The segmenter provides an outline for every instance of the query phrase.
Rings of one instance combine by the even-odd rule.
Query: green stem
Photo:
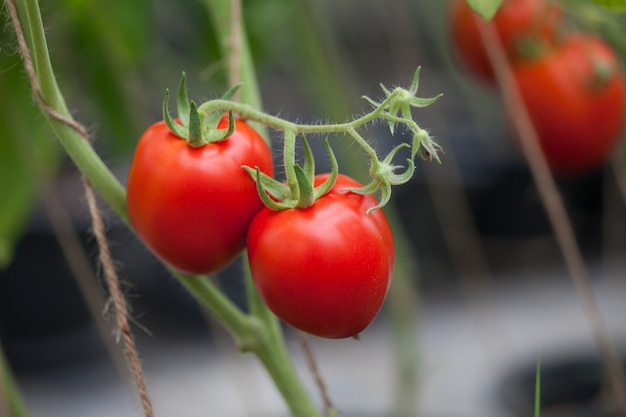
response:
[[[377,153],[361,135],[357,131],[354,127],[350,127],[347,132],[366,152],[372,161],[378,160]]]
[[[184,287],[231,333],[241,351],[249,351],[254,349],[260,342],[262,338],[262,331],[257,320],[252,316],[246,314],[229,299],[205,276],[199,276],[182,274],[170,269],[170,273],[179,280]]]
[[[304,133],[329,133],[346,132],[350,129],[354,129],[381,117],[384,107],[398,94],[394,91],[387,99],[371,112],[364,115],[350,122],[329,124],[300,124],[288,121],[272,115],[263,112],[249,105],[227,100],[213,100],[206,102],[199,106],[198,111],[202,114],[207,114],[216,111],[232,111],[238,114],[245,119],[253,120],[273,129],[283,131],[293,131],[297,134]],[[388,118],[387,113],[384,118]]]
[[[56,109],[63,115],[69,116],[69,112],[55,78],[48,52],[47,44],[38,4],[35,0],[26,0],[26,6],[25,10],[29,24],[27,26],[29,30],[34,64],[42,97],[46,103]]]
[[[295,161],[296,133],[292,130],[286,130],[284,136],[284,149],[283,154],[285,171],[286,181],[291,191],[291,197],[295,200],[299,200],[300,196],[300,191],[295,171]]]
[[[321,417],[321,414],[316,404],[312,401],[309,393],[303,386],[300,379],[293,366],[282,337],[282,332],[271,337],[257,349],[254,352],[262,363],[272,378],[277,388],[287,403],[293,417]]]

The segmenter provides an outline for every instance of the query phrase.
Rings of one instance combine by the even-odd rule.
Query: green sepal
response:
[[[295,177],[297,181],[299,192],[298,200],[295,207],[300,208],[306,208],[312,206],[315,202],[313,179],[306,174],[303,168],[298,165],[294,165],[294,169]]]
[[[242,87],[243,83],[238,83],[230,88],[222,95],[221,100],[226,100],[231,101],[239,89]]]
[[[276,201],[271,198],[263,184],[262,173],[257,166],[254,171],[255,175],[255,180],[257,188],[258,194],[265,206],[275,211],[283,210],[293,208],[293,206],[279,201]]]
[[[254,169],[248,166],[242,166],[256,183],[258,193],[264,205],[273,210],[282,210],[292,208],[305,208],[314,205],[317,199],[328,193],[335,184],[338,174],[338,166],[337,159],[331,147],[327,137],[325,144],[331,163],[331,172],[328,178],[319,186],[315,187],[314,157],[306,138],[303,138],[305,153],[303,166],[292,164],[292,184],[285,184],[261,172],[258,168]]]
[[[267,194],[279,201],[287,200],[290,196],[290,191],[289,187],[285,184],[278,181],[264,173],[256,168],[252,168],[248,166],[242,166],[256,183],[260,180],[262,188],[265,192]],[[260,173],[260,177],[257,173],[257,169]]]
[[[315,174],[315,163],[313,153],[309,144],[305,137],[303,136],[304,155],[303,168],[304,172],[312,182]]]
[[[369,194],[373,194],[380,191],[380,196],[379,203],[375,206],[370,208],[365,212],[369,213],[374,210],[384,207],[390,201],[391,195],[392,185],[401,185],[406,183],[413,177],[415,169],[415,164],[412,158],[407,160],[408,165],[404,172],[398,175],[394,171],[402,167],[391,163],[397,152],[410,146],[406,143],[402,143],[391,150],[382,162],[373,158],[370,173],[373,181],[362,187],[347,187],[344,190],[363,195]]]
[[[385,180],[392,185],[401,185],[409,181],[413,176],[415,169],[415,164],[412,158],[407,158],[408,166],[402,174],[397,174],[393,172],[401,166],[392,165],[392,161],[398,151],[409,146],[407,143],[402,143],[394,148],[385,158],[382,162],[382,169],[388,170],[385,174]]]
[[[324,182],[314,189],[314,196],[315,200],[328,193],[332,188],[335,185],[338,174],[338,165],[336,157],[330,145],[328,138],[326,138],[325,143],[326,148],[330,158],[331,164],[331,171],[330,175]]]
[[[202,125],[198,110],[195,102],[191,101],[190,104],[188,122],[188,136],[187,140],[189,144],[193,147],[200,147],[205,145],[209,142],[203,138]]]
[[[391,185],[389,182],[385,182],[378,179],[374,179],[364,187],[347,187],[342,190],[351,192],[362,195],[373,194],[380,190],[381,190],[381,196],[378,204],[366,210],[367,215],[372,211],[384,207],[389,201],[391,197]]]
[[[180,124],[175,122],[171,117],[169,113],[168,103],[169,97],[169,91],[167,88],[165,92],[165,97],[163,103],[163,119],[171,132],[175,135],[182,139],[187,140],[187,133],[184,127]]]
[[[204,141],[207,143],[212,143],[219,142],[227,138],[232,135],[235,129],[235,122],[234,117],[232,111],[228,111],[228,129],[217,129],[212,126],[216,125],[209,125],[212,127],[204,133]]]
[[[186,85],[186,75],[183,71],[178,87],[177,96],[177,106],[179,123],[174,120],[169,113],[169,89],[166,89],[162,109],[163,115],[163,119],[170,130],[173,134],[187,141],[191,147],[200,147],[210,143],[218,142],[227,138],[235,131],[235,123],[232,111],[228,113],[229,124],[227,129],[218,129],[216,128],[222,115],[220,112],[213,112],[203,117],[200,116],[199,108],[194,101],[189,101]],[[232,98],[241,85],[239,84],[229,89],[223,96],[226,99]]]
[[[422,108],[430,105],[442,98],[442,93],[432,98],[422,98],[416,96],[419,85],[419,78],[421,67],[417,67],[411,85],[409,89],[397,88],[390,90],[382,84],[379,85],[387,97],[381,103],[377,102],[365,96],[363,98],[386,115],[385,119],[387,120],[392,135],[395,131],[395,126],[397,122],[406,123],[412,121],[411,112],[411,107]]]
[[[413,133],[411,158],[414,159],[418,154],[421,159],[429,161],[433,159],[439,163],[441,163],[439,153],[442,149],[440,145],[433,141],[427,131],[418,128],[418,131]]]
[[[182,72],[181,78],[179,84],[177,94],[177,105],[178,117],[182,120],[189,120],[190,112],[190,104],[187,92],[186,81],[186,73]]]

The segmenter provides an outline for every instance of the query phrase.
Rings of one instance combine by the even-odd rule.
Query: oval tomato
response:
[[[510,60],[515,61],[521,58],[520,43],[532,39],[537,42],[551,41],[555,36],[557,23],[562,13],[557,7],[543,0],[505,0],[500,7],[491,21],[486,22],[476,13],[471,9],[466,0],[453,0],[450,11],[450,22],[452,39],[460,58],[474,75],[488,82],[493,82],[495,77],[480,34],[478,24],[490,25],[494,27],[503,46]]]
[[[614,51],[599,38],[588,35],[573,35],[568,38],[561,47],[552,49],[531,62],[521,63],[513,68],[514,76],[548,163],[556,173],[581,173],[597,167],[602,163],[618,141],[624,125],[625,107],[625,84]]]
[[[296,328],[314,335],[329,338],[343,338],[357,335],[369,325],[380,309],[389,287],[394,258],[394,246],[391,230],[382,210],[375,210],[366,215],[367,209],[378,204],[372,195],[361,195],[341,190],[346,187],[361,187],[360,183],[340,173],[332,190],[317,200],[313,206],[303,209],[298,208],[275,211],[265,208],[255,217],[249,229],[247,246],[250,266],[254,282],[262,298],[270,309],[281,319]],[[328,174],[315,176],[315,185],[319,185],[327,178]]]
[[[129,174],[127,186],[127,202],[130,221],[140,239],[161,259],[176,269],[186,273],[203,274],[217,271],[231,262],[244,249],[247,230],[252,219],[263,207],[254,182],[242,166],[259,167],[265,174],[274,175],[271,151],[257,132],[242,120],[236,119],[234,133],[225,140],[194,148],[171,132],[162,120],[148,128],[142,136],[136,148]],[[225,116],[219,121],[218,128],[228,128],[228,120]]]

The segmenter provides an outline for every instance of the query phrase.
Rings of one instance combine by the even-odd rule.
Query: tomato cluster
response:
[[[233,133],[223,139],[198,145],[175,134],[165,122],[159,122],[146,129],[136,148],[127,183],[127,203],[130,221],[140,239],[165,263],[184,273],[205,274],[219,271],[235,259],[247,245],[252,279],[266,305],[282,320],[299,329],[321,337],[340,338],[356,336],[370,324],[380,310],[389,286],[394,257],[394,246],[391,230],[382,210],[370,210],[379,204],[371,194],[363,195],[346,189],[362,188],[361,184],[342,174],[332,174],[334,185],[307,208],[294,207],[275,211],[264,206],[254,179],[243,167],[256,168],[270,178],[274,172],[270,149],[256,131],[243,120],[235,119]],[[330,174],[310,177],[313,188],[327,181]],[[214,128],[226,130],[231,122],[224,116]],[[177,124],[173,130],[183,132]]]
[[[471,73],[487,83],[494,83],[494,73],[487,55],[480,31],[481,26],[491,26],[495,31],[511,66],[513,76],[539,139],[545,157],[552,170],[558,174],[579,174],[588,172],[602,165],[619,140],[623,129],[626,106],[625,82],[614,50],[605,42],[593,34],[567,31],[566,13],[554,3],[543,0],[505,0],[492,20],[487,23],[472,11],[466,0],[453,0],[451,11],[451,35],[460,59]]]

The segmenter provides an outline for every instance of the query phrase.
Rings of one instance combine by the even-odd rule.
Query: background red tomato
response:
[[[625,107],[625,88],[623,75],[620,71],[616,57],[611,48],[599,38],[588,35],[573,35],[561,46],[550,50],[533,61],[521,63],[514,67],[514,75],[548,162],[554,171],[564,173],[583,172],[599,166],[618,141],[624,125]]]
[[[175,268],[186,273],[202,274],[217,271],[231,262],[244,249],[247,230],[252,219],[263,206],[256,189],[256,185],[241,165],[257,166],[266,174],[273,175],[273,164],[270,150],[258,133],[242,120],[235,120],[236,126],[234,133],[225,140],[195,148],[182,139],[172,134],[164,122],[155,123],[143,134],[136,148],[129,175],[127,187],[127,201],[130,220],[137,234],[157,256]],[[222,118],[217,128],[226,128],[229,124],[227,118]]]
[[[357,335],[369,325],[381,308],[389,286],[394,257],[394,246],[391,230],[382,210],[375,210],[368,214],[364,212],[378,203],[372,195],[364,196],[341,190],[345,187],[362,187],[355,180],[340,174],[334,187],[309,208],[275,211],[265,208],[255,218],[250,227],[248,238],[248,253],[253,279],[263,300],[278,317],[296,328],[318,336],[330,338],[343,338]],[[319,185],[329,175],[317,175],[314,182]]]
[[[480,16],[477,22],[478,14],[474,12],[465,0],[452,0],[450,15],[450,22],[452,39],[460,58],[474,75],[486,81],[493,82],[494,76],[477,24],[491,25],[495,28],[500,40],[510,59],[514,61],[520,59],[520,43],[531,38],[536,42],[551,41],[555,36],[556,28],[562,12],[555,6],[543,0],[505,0],[491,21],[486,23]]]

